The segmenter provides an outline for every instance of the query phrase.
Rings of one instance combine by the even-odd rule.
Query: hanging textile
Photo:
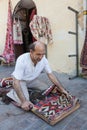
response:
[[[52,43],[53,43],[53,39],[52,34],[51,27],[48,19],[45,17],[34,15],[33,19],[32,20],[29,25],[31,30],[31,32],[33,36],[35,39],[45,43],[45,44]]]
[[[14,17],[13,26],[13,43],[16,44],[23,44],[22,34],[22,30],[21,25],[19,18],[16,20]]]
[[[32,10],[30,17],[30,22],[33,18],[35,14],[36,15],[36,8]]]
[[[85,11],[84,9],[83,13],[85,17],[86,28],[85,26],[86,29],[84,29],[85,31],[85,39],[84,44],[82,49],[80,61],[80,65],[82,68],[82,72],[84,76],[87,75],[87,7],[85,7]],[[84,2],[86,2],[85,5],[87,5],[87,1]]]
[[[82,73],[87,74],[87,26],[86,28],[86,33],[84,45],[82,51],[81,55],[80,64],[82,68]]]
[[[9,63],[14,62],[15,58],[14,60],[14,53],[13,46],[13,42],[12,29],[12,19],[11,6],[10,0],[9,0],[8,13],[7,26],[6,39],[4,51],[1,57],[1,58],[5,59],[3,60],[5,63]]]
[[[36,16],[37,10],[36,12],[36,8],[32,10],[29,20],[30,20],[30,23],[33,18],[35,14]],[[36,41],[35,37],[32,36],[32,42],[35,42]],[[31,31],[30,30],[30,32],[31,32]]]

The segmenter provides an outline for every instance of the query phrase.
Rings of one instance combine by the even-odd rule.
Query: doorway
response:
[[[37,14],[37,12],[35,4],[32,0],[20,0],[15,7],[13,14],[13,20],[15,17],[15,20],[18,20],[19,18],[22,30],[22,34],[23,44],[14,44],[15,59],[19,58],[17,57],[24,53],[29,51],[29,45],[33,43],[34,40],[35,42],[35,40],[32,34],[30,29],[29,24],[35,14]]]

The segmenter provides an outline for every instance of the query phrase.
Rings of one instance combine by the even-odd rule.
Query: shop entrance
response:
[[[20,0],[15,7],[13,14],[13,20],[15,17],[15,20],[19,20],[21,25],[22,31],[23,44],[14,44],[15,58],[16,60],[18,56],[24,53],[29,51],[29,45],[32,44],[35,39],[34,38],[30,30],[29,24],[35,14],[37,14],[37,12],[35,4],[32,0]]]

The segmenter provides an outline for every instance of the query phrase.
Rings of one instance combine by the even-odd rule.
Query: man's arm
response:
[[[57,81],[57,79],[53,73],[49,73],[47,74],[49,78],[53,83],[54,84],[57,86],[59,91],[61,91],[61,92],[66,94],[68,98],[68,92],[64,89],[62,85],[59,81],[58,79]]]
[[[17,95],[19,98],[21,102],[21,104],[20,104],[22,109],[23,109],[28,111],[29,109],[30,104],[32,107],[32,103],[30,101],[26,100],[26,99],[22,90],[21,86],[20,85],[20,81],[15,78],[13,78],[13,87],[17,94]]]

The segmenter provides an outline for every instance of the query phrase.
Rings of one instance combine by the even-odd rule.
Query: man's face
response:
[[[37,48],[33,51],[34,50],[30,50],[32,60],[35,64],[41,60],[45,54],[45,49],[43,48]]]

